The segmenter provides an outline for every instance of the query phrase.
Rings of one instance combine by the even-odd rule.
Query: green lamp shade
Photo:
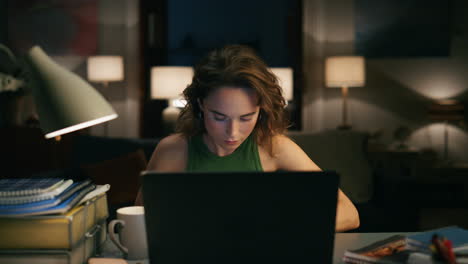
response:
[[[103,96],[79,76],[57,64],[49,57],[45,53],[40,47],[35,46],[28,53],[27,60],[31,75],[30,85],[39,117],[40,125],[45,134],[45,138],[50,138],[88,127],[114,119],[118,116],[109,103],[105,100]]]

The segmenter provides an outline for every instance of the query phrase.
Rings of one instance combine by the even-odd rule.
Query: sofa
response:
[[[45,139],[39,128],[17,127],[0,129],[1,161],[3,172],[0,177],[21,177],[39,175],[46,175],[74,177],[88,177],[98,184],[110,184],[111,188],[108,195],[110,214],[110,220],[115,216],[115,210],[120,207],[133,204],[140,185],[140,172],[144,170],[159,139],[143,139],[113,138],[94,136],[81,132],[77,132],[66,135],[59,141]],[[367,232],[416,230],[411,222],[414,218],[411,213],[400,208],[393,208],[389,209],[374,199],[374,176],[375,170],[369,162],[367,149],[368,135],[362,132],[347,130],[329,130],[314,133],[294,132],[287,133],[311,158],[320,167],[325,170],[335,170],[340,176],[340,187],[353,201],[357,205],[361,218],[361,227],[356,231]]]
[[[368,137],[367,133],[349,130],[326,130],[312,133],[296,132],[291,132],[287,135],[299,145],[310,158],[323,170],[332,170],[337,172],[340,176],[340,186],[343,192],[345,192],[352,201],[356,203],[362,203],[369,202],[373,194],[373,183],[372,170],[367,155],[366,146]]]
[[[418,228],[417,223],[417,215],[413,209],[399,206],[387,206],[390,204],[381,199],[377,200],[375,190],[385,188],[381,186],[377,187],[377,183],[375,179],[376,168],[373,167],[371,152],[369,153],[370,133],[353,130],[335,130],[331,129],[317,132],[306,133],[302,132],[291,132],[287,135],[299,145],[318,166],[323,170],[329,170],[336,171],[340,177],[340,188],[353,202],[356,206],[360,215],[360,227],[350,232],[391,232],[414,231]]]

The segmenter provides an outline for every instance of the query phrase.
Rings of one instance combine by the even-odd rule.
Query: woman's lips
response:
[[[238,143],[238,141],[236,140],[225,140],[224,142],[229,145],[234,145]]]

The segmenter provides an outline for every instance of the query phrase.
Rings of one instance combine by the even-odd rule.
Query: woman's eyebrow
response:
[[[257,111],[246,114],[240,116],[242,117],[245,117],[254,115],[256,112]]]
[[[226,116],[228,116],[224,114],[214,110],[209,109],[209,111],[218,115]]]
[[[209,111],[218,115],[224,116],[227,117],[227,115],[219,112],[215,110],[209,109],[208,109]],[[249,113],[239,116],[241,117],[245,117],[253,115],[257,112],[255,111],[250,113]]]

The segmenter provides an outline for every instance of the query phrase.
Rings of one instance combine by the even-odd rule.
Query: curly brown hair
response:
[[[252,90],[256,93],[260,110],[259,117],[252,133],[257,144],[265,146],[270,155],[273,155],[272,142],[273,136],[277,135],[284,134],[289,124],[285,110],[286,102],[282,94],[282,90],[278,83],[277,77],[269,70],[265,62],[256,54],[252,48],[242,45],[229,45],[219,49],[212,51],[195,66],[193,79],[191,84],[184,90],[183,95],[187,101],[186,105],[179,115],[177,123],[176,132],[181,133],[188,138],[206,131],[203,122],[203,114],[197,101],[202,101],[216,89],[227,86],[237,87]]]

